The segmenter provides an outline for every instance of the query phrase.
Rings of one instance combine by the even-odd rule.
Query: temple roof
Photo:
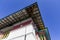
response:
[[[32,19],[36,25],[38,27],[36,28],[43,29],[44,28],[44,24],[42,18],[38,7],[37,2],[34,3],[22,9],[17,11],[18,12],[15,12],[12,14],[5,17],[1,19],[0,20],[0,29],[2,29],[6,27],[12,26],[14,24],[27,19],[29,18],[33,18]]]

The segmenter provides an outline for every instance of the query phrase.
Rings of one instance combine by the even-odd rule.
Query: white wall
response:
[[[26,25],[25,27],[21,28],[11,31],[8,37],[2,40],[24,40],[25,38],[25,34],[27,34],[26,39],[27,40],[36,40],[35,33],[35,31],[32,24],[28,24],[30,25]]]

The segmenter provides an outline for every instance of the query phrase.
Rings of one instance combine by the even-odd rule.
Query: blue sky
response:
[[[15,12],[33,3],[36,2],[38,3],[39,7],[43,20],[46,27],[48,27],[50,33],[51,39],[52,40],[60,40],[60,30],[59,32],[60,28],[60,0],[0,0],[0,19],[5,17],[6,16]]]

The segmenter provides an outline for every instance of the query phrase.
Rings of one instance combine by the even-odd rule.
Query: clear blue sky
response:
[[[39,6],[40,10],[44,23],[46,27],[48,27],[50,33],[51,39],[52,40],[60,40],[60,0],[0,0],[0,19],[4,17],[17,11],[20,9],[21,9],[35,2],[37,2]]]

